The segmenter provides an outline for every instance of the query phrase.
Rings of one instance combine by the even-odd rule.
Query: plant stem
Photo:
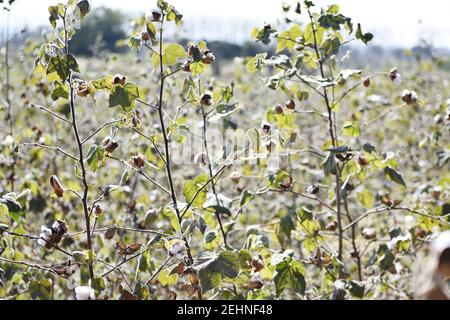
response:
[[[170,191],[173,204],[178,220],[181,230],[181,225],[182,219],[179,212],[172,174],[171,169],[170,147],[170,143],[167,134],[165,126],[163,111],[162,109],[163,105],[164,91],[165,81],[163,59],[163,21],[165,17],[164,12],[161,15],[160,35],[159,50],[158,55],[159,53],[160,81],[159,95],[158,106],[158,114],[162,133],[164,142],[165,154],[165,164],[167,176],[169,184]]]
[[[79,153],[79,162],[81,170],[81,178],[83,185],[83,190],[82,201],[85,220],[86,230],[91,230],[90,223],[89,211],[88,206],[88,198],[89,186],[87,182],[86,173],[86,169],[84,163],[84,156],[81,139],[79,134],[77,122],[76,118],[76,114],[74,102],[74,91],[72,85],[72,75],[69,76],[70,98],[70,108],[72,116],[72,123],[74,134],[76,138],[77,145]],[[92,284],[94,279],[93,264],[91,260],[88,264],[89,275]],[[86,237],[87,249],[92,250],[91,232],[87,232]]]
[[[207,125],[207,120],[204,108],[202,105],[201,109],[203,121],[202,135],[204,146],[209,173],[209,176],[211,180],[210,185],[211,183],[212,190],[216,200],[217,205],[220,205],[219,198],[217,193],[215,184],[213,176],[214,176],[210,157],[208,145],[206,137]],[[215,215],[217,219],[223,238],[224,244],[227,249],[231,248],[227,242],[227,234],[224,229],[222,221],[219,213],[215,210]],[[200,81],[199,83],[199,91],[200,89]]]
[[[89,186],[87,182],[86,169],[84,163],[84,159],[83,146],[79,132],[78,127],[75,108],[75,94],[73,86],[72,77],[72,73],[69,69],[69,76],[68,81],[70,93],[70,108],[72,120],[72,125],[74,134],[76,139],[79,156],[78,162],[79,162],[81,170],[81,177],[83,188],[82,202],[85,221],[86,230],[91,230],[88,203],[88,198]],[[67,55],[69,54],[68,33],[66,23],[64,15],[63,24],[64,22],[65,46],[65,51]],[[88,264],[89,277],[92,285],[94,279],[93,262],[90,260]],[[87,248],[90,252],[92,249],[91,232],[86,232],[86,242]]]
[[[363,281],[362,274],[361,256],[356,243],[356,224],[357,223],[353,224],[353,219],[351,215],[349,210],[348,203],[347,195],[346,194],[343,198],[345,211],[350,224],[352,224],[351,231],[351,238],[353,250],[353,254],[357,264],[358,273],[358,277],[359,281]]]
[[[6,118],[7,116],[7,121],[9,129],[9,135],[13,138],[13,125],[12,104],[10,94],[10,61],[9,63],[10,55],[10,12],[11,8],[7,11],[6,34],[5,57],[4,64],[5,62],[5,78],[6,86],[5,93],[6,97],[7,113]],[[11,193],[14,191],[15,179],[15,172],[16,156],[13,150],[12,155],[11,173],[8,179],[10,186]]]
[[[167,134],[165,126],[164,117],[162,108],[163,106],[164,90],[165,80],[163,60],[163,22],[165,18],[165,14],[161,9],[161,20],[159,32],[159,52],[160,82],[158,106],[158,109],[157,109],[159,117],[161,129],[163,136],[165,151],[165,164],[169,187],[174,208],[177,218],[181,234],[183,231],[181,227],[182,223],[182,217],[179,210],[174,185],[171,169],[170,144]],[[185,233],[182,237],[185,243],[187,250],[187,255],[189,262],[189,264],[193,264],[193,258],[191,252],[189,243]],[[201,295],[201,289],[198,294],[199,300],[203,296]]]
[[[336,165],[336,171],[335,175],[336,187],[335,189],[336,193],[336,200],[338,231],[339,238],[338,243],[338,260],[342,262],[343,250],[343,235],[342,224],[341,201],[341,196],[340,169],[338,165]],[[334,123],[333,112],[328,95],[328,91],[326,87],[323,87],[323,98],[325,102],[328,114],[329,124],[329,134],[334,148],[338,148],[338,142],[335,135],[334,128]],[[314,21],[313,17],[309,8],[308,7],[308,12],[311,24],[314,41],[314,49],[318,60],[320,73],[322,78],[325,78],[325,74],[324,69],[322,58],[319,50],[317,38],[317,33],[316,29],[314,25]],[[338,275],[341,280],[344,276],[343,268],[342,264],[339,264],[338,269]]]

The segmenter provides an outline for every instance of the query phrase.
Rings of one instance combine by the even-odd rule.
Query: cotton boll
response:
[[[450,231],[447,231],[442,233],[436,238],[432,244],[431,248],[432,252],[436,255],[440,255],[443,251],[449,248],[450,248]]]
[[[405,216],[404,220],[405,226],[408,230],[411,229],[415,226],[416,222],[415,218],[413,216],[409,215],[408,215],[406,216]]]
[[[179,241],[172,243],[168,249],[170,255],[175,257],[180,260],[183,260],[187,249],[185,244],[184,241]]]
[[[49,236],[50,238],[52,234],[52,230],[49,228],[45,226],[42,226],[41,229],[42,233],[41,233],[40,237],[44,238],[48,240]]]
[[[79,286],[75,288],[75,292],[76,300],[95,300],[95,294],[94,290],[90,287],[86,286]]]
[[[44,239],[37,239],[39,240],[37,241],[40,246],[45,247],[47,243]],[[39,236],[42,238],[42,234]]]
[[[402,81],[401,75],[399,74],[397,74],[397,75],[393,81],[394,84],[397,85],[401,85]]]

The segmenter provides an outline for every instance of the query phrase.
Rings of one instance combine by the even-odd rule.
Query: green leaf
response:
[[[326,14],[322,14],[319,18],[318,21],[321,27],[328,29],[331,28],[335,30],[340,30],[340,25],[346,23],[348,19],[349,18],[347,18],[341,14],[328,13],[324,13]]]
[[[151,39],[156,39],[156,31],[157,33],[155,25],[151,22],[147,22],[146,27],[147,32],[149,35]]]
[[[29,291],[32,298],[36,300],[36,299],[43,300],[50,300],[51,298],[51,290],[52,286],[51,282],[47,279],[43,279],[39,280],[32,280],[29,286]]]
[[[276,265],[276,272],[273,280],[274,280],[276,291],[277,296],[279,296],[285,288],[289,288],[295,292],[301,294],[305,294],[306,286],[305,277],[305,268],[303,264],[299,261],[295,260],[291,258],[287,258],[282,262]]]
[[[16,200],[11,197],[4,195],[0,200],[1,211],[3,211],[3,214],[7,214],[10,218],[16,222],[19,222],[20,216],[20,212],[22,211],[22,207]]]
[[[204,186],[205,183],[209,180],[209,176],[205,173],[203,173],[195,178],[194,180],[189,180],[185,182],[183,189],[183,194],[187,202],[190,203],[194,198],[199,189]],[[199,193],[193,202],[194,207],[202,208],[206,200],[207,192],[206,188],[203,188]]]
[[[207,244],[212,242],[213,241],[217,238],[217,232],[214,230],[210,230],[205,233],[204,238],[205,243],[207,243]]]
[[[232,114],[236,110],[237,106],[236,102],[235,104],[220,104],[216,107],[215,111],[208,120],[212,122],[217,121],[221,119],[225,118]]]
[[[163,54],[163,64],[166,65],[172,65],[176,63],[178,59],[184,58],[188,56],[184,49],[181,45],[177,44],[170,44],[166,46],[165,46]]]
[[[22,211],[22,206],[15,200],[11,197],[6,195],[1,198],[0,199],[0,204],[5,204],[10,212],[18,212]]]
[[[332,38],[327,38],[323,43],[321,47],[327,57],[338,54],[341,44],[340,40],[336,37],[330,37]]]
[[[280,231],[283,232],[289,239],[291,236],[291,231],[294,230],[295,230],[295,225],[291,215],[289,214],[287,214],[280,219]]]
[[[76,262],[81,263],[85,263],[86,261],[86,257],[85,252],[79,251],[75,251],[71,254],[73,254],[73,257]]]
[[[232,200],[221,194],[217,194],[217,199],[215,194],[211,193],[209,193],[208,195],[207,193],[207,198],[203,205],[203,209],[207,209],[211,208],[215,210],[215,212],[222,214],[231,215],[231,212]]]
[[[356,38],[360,40],[367,45],[367,43],[371,41],[373,38],[374,37],[372,33],[363,33],[362,30],[361,26],[358,22],[358,25],[356,33]]]
[[[58,81],[55,81],[54,84],[54,88],[51,94],[51,96],[52,100],[56,101],[60,98],[67,99],[69,98],[69,88],[67,84],[64,84]]]
[[[59,6],[55,5],[49,7],[48,10],[50,14],[49,20],[51,25],[55,29],[57,25],[57,20],[59,20],[58,7]]]
[[[269,177],[269,181],[271,186],[278,189],[284,189],[290,185],[289,180],[290,182],[291,176],[285,171],[281,170],[277,172],[276,175],[270,176]]]
[[[336,174],[336,168],[337,170],[336,163],[335,155],[333,152],[329,152],[329,153],[323,163],[322,163],[325,175]]]
[[[386,167],[384,170],[385,175],[392,181],[405,187],[406,187],[406,185],[405,181],[400,173],[390,167]]]
[[[238,258],[232,251],[223,251],[218,255],[214,252],[204,252],[197,256],[194,262],[193,268],[198,272],[201,286],[204,293],[205,292],[217,287],[221,283],[223,278],[234,278],[238,276],[240,268],[240,263]]]
[[[251,262],[253,257],[252,252],[246,249],[240,249],[238,253],[238,258],[241,270],[242,269],[250,269],[251,267]]]
[[[111,93],[109,97],[109,107],[114,107],[120,105],[124,111],[128,112],[133,110],[135,105],[135,100],[139,98],[140,94],[138,88],[135,84],[131,83],[126,83],[123,87],[119,84],[114,85],[111,90]]]
[[[249,59],[246,66],[248,72],[253,73],[254,73],[261,70],[264,64],[264,62],[267,56],[267,53],[261,53],[259,54],[258,54],[254,57]]]
[[[96,90],[111,90],[113,86],[113,76],[109,75],[107,76],[97,80],[92,81],[91,84]]]
[[[193,77],[194,75],[194,77],[203,73],[208,67],[208,65],[207,65],[200,61],[201,62],[194,62],[190,64],[190,70]]]
[[[360,136],[361,133],[359,125],[353,122],[345,122],[343,126],[343,134],[347,136],[353,137],[357,137]]]
[[[326,151],[328,151],[334,154],[341,154],[350,152],[353,150],[350,147],[346,146],[339,146],[339,147],[327,149]]]
[[[376,151],[376,148],[372,145],[369,143],[365,143],[363,146],[363,150],[369,153],[372,153]]]
[[[95,171],[103,165],[104,163],[105,158],[104,153],[104,149],[94,144],[90,148],[86,156],[86,160],[92,170]]]
[[[371,191],[367,189],[365,189],[362,191],[357,193],[357,197],[358,201],[362,204],[364,208],[369,209],[373,207],[374,199],[373,195]]]
[[[242,207],[246,205],[254,198],[254,194],[249,191],[245,189],[246,190],[242,191],[240,199],[240,206]]]
[[[301,37],[302,33],[301,27],[299,25],[295,24],[288,30],[280,33],[277,37],[277,44],[276,53],[278,53],[284,50],[285,49],[289,49],[289,50],[293,49],[297,42],[297,38]]]
[[[266,45],[270,44],[271,38],[271,34],[276,33],[276,29],[272,29],[270,25],[266,25],[262,27],[258,29],[258,28],[253,29],[251,34],[252,38],[257,39],[255,40],[261,42]]]
[[[61,81],[66,81],[69,76],[71,71],[80,72],[77,61],[74,56],[66,54],[62,56],[56,56],[51,58],[47,67],[47,75],[54,73],[58,75]]]

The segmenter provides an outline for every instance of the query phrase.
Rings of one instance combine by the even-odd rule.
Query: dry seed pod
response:
[[[156,22],[160,21],[161,17],[161,13],[159,9],[153,9],[151,13],[152,17],[152,21],[155,22]]]
[[[180,275],[184,273],[185,269],[185,264],[183,262],[179,262],[179,264],[174,266],[169,273],[169,275],[176,274],[180,274]]]
[[[105,239],[110,240],[115,236],[117,229],[117,228],[118,227],[114,226],[109,228],[105,231],[104,235]]]
[[[207,51],[205,51],[204,54],[205,55],[203,59],[202,60],[203,63],[208,65],[214,63],[215,59],[215,57],[211,50],[210,52],[209,50]]]
[[[416,104],[418,100],[418,97],[415,91],[404,90],[402,94],[402,102],[403,100],[406,104],[411,105]]]
[[[211,106],[212,104],[212,94],[210,93],[206,93],[204,94],[203,94],[200,100],[200,102],[201,106],[205,107],[206,106]]]
[[[363,80],[363,83],[364,87],[369,87],[371,84],[371,79],[369,78],[367,78]]]
[[[362,234],[365,239],[370,240],[374,239],[376,238],[376,234],[375,230],[374,230],[370,228],[365,228],[362,230]]]
[[[150,34],[149,36],[148,32],[144,31],[142,32],[141,33],[141,39],[145,42],[149,41],[150,39]]]
[[[277,114],[283,114],[284,110],[283,112],[283,108],[281,104],[276,104],[273,108],[274,112]]]
[[[48,250],[52,249],[55,246],[57,246],[67,232],[67,225],[64,221],[58,220],[52,224],[50,228],[46,226],[42,226],[41,229],[42,232],[39,235],[38,244],[44,247]]]
[[[416,236],[419,238],[425,238],[427,234],[427,231],[424,229],[419,227],[419,228],[416,229]]]
[[[126,77],[120,74],[116,74],[113,78],[113,83],[114,85],[119,84],[123,86],[125,85],[126,81]]]
[[[54,192],[59,198],[63,197],[64,191],[64,189],[57,176],[56,175],[52,175],[54,176],[51,176],[50,181],[51,186]]]
[[[236,171],[235,171],[231,173],[230,178],[232,182],[236,184],[239,183],[241,176],[242,176],[240,172]]]
[[[435,188],[431,191],[431,193],[432,197],[436,200],[440,200],[439,199],[441,195],[441,189],[437,187]]]
[[[362,166],[367,166],[369,164],[369,160],[365,157],[364,156],[360,156],[358,160],[359,164]]]
[[[251,290],[257,289],[261,289],[262,288],[264,283],[260,274],[259,273],[255,273],[250,279],[248,283],[247,288]]]
[[[266,134],[268,134],[271,128],[270,124],[265,122],[265,124],[264,122],[261,126],[261,130]]]
[[[90,92],[89,87],[86,83],[79,84],[77,92],[78,96],[82,97],[86,97]]]
[[[177,296],[176,292],[172,291],[170,291],[168,298],[168,300],[176,300],[177,298]]]
[[[122,285],[120,285],[118,289],[118,290],[121,295],[119,299],[120,300],[138,300],[138,296],[125,289],[124,289]]]
[[[188,274],[189,280],[191,284],[191,285],[195,285],[199,282],[197,274],[193,271],[191,270]]]
[[[264,267],[264,263],[261,256],[257,257],[254,257],[251,262],[251,266],[253,267],[254,272],[258,272],[262,270]]]
[[[107,151],[109,153],[113,153],[119,146],[119,145],[116,140],[111,140],[108,138],[106,138],[103,142],[103,144],[106,152]]]
[[[401,76],[397,69],[398,68],[393,68],[389,73],[389,77],[394,84],[399,85],[400,85],[402,81],[401,80]]]
[[[292,185],[293,180],[291,176],[289,176],[285,178],[280,185],[281,188],[286,190],[290,188]]]
[[[96,204],[93,209],[94,214],[98,217],[99,216],[103,214],[103,210],[101,206],[98,204]]]
[[[141,155],[137,155],[132,158],[133,163],[138,169],[142,169],[145,165],[145,158]]]
[[[326,225],[325,228],[326,230],[331,231],[336,231],[336,230],[338,226],[337,222],[336,221],[332,221]]]
[[[286,107],[291,110],[294,110],[296,106],[295,101],[292,99],[288,100],[286,103]]]
[[[191,72],[190,66],[192,62],[190,61],[185,61],[182,66],[182,70],[185,72]]]
[[[321,189],[317,186],[315,185],[311,185],[307,187],[307,192],[310,194],[317,194],[320,190]]]
[[[88,0],[82,0],[77,3],[77,7],[80,11],[81,16],[82,18],[88,14],[91,8],[90,4]]]

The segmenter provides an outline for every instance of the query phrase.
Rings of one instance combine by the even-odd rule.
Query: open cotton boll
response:
[[[41,239],[37,239],[39,240],[37,241],[40,246],[45,247],[47,243],[44,239],[42,239],[43,237],[41,233],[40,235]]]
[[[434,254],[440,256],[443,252],[443,251],[450,248],[450,231],[448,231],[441,233],[433,242],[431,248]]]
[[[408,216],[405,216],[404,220],[405,226],[408,230],[414,227],[416,223],[416,219],[412,216],[410,215],[406,215]]]
[[[184,257],[185,253],[187,249],[185,244],[184,241],[178,241],[173,243],[172,243],[169,248],[168,251],[171,256],[175,256],[177,259],[182,260]]]
[[[75,288],[75,292],[76,300],[95,300],[95,294],[94,290],[90,287],[86,286],[79,286]]]
[[[41,237],[46,238],[44,239],[48,239],[52,234],[52,230],[46,226],[41,226]]]
[[[434,240],[430,246],[430,251],[429,258],[423,269],[416,271],[417,277],[415,295],[417,299],[436,300],[450,300],[450,294],[447,281],[446,281],[450,276],[450,230],[442,233]]]

